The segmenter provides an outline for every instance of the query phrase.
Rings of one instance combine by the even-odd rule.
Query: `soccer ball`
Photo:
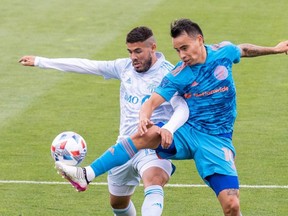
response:
[[[66,165],[70,165],[75,166],[80,164],[84,159],[87,153],[87,146],[85,141],[82,136],[74,132],[70,131],[65,131],[67,132],[63,132],[56,136],[52,143],[51,148],[51,154],[52,158],[56,161],[60,161],[66,164]]]

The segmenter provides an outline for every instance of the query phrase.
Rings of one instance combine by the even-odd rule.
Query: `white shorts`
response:
[[[172,164],[170,160],[163,159],[159,159],[154,150],[147,149],[143,149],[138,152],[135,156],[126,163],[124,165],[116,167],[112,169],[108,172],[108,187],[110,194],[117,196],[126,196],[134,194],[135,189],[139,184],[144,171],[151,167],[158,167],[162,169],[170,176],[174,172]]]

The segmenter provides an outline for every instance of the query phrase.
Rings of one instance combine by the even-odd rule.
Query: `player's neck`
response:
[[[203,45],[201,48],[201,52],[199,60],[200,65],[201,64],[205,63],[207,56],[207,51],[205,46]]]
[[[151,66],[152,66],[156,63],[158,59],[155,53],[152,57],[152,62]]]

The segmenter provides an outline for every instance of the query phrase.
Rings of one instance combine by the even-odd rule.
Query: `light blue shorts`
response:
[[[185,124],[177,130],[174,134],[173,143],[168,151],[162,149],[160,145],[156,150],[157,153],[160,158],[167,158],[177,160],[194,159],[198,173],[204,181],[206,177],[214,174],[214,173],[232,176],[238,176],[234,161],[235,155],[235,150],[232,143],[232,139],[221,136],[207,134],[199,131],[187,124]]]

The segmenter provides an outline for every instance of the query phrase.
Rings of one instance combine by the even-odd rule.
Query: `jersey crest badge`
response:
[[[220,80],[225,80],[228,76],[228,71],[226,67],[224,66],[217,66],[214,72],[214,76],[216,79],[222,81]]]

